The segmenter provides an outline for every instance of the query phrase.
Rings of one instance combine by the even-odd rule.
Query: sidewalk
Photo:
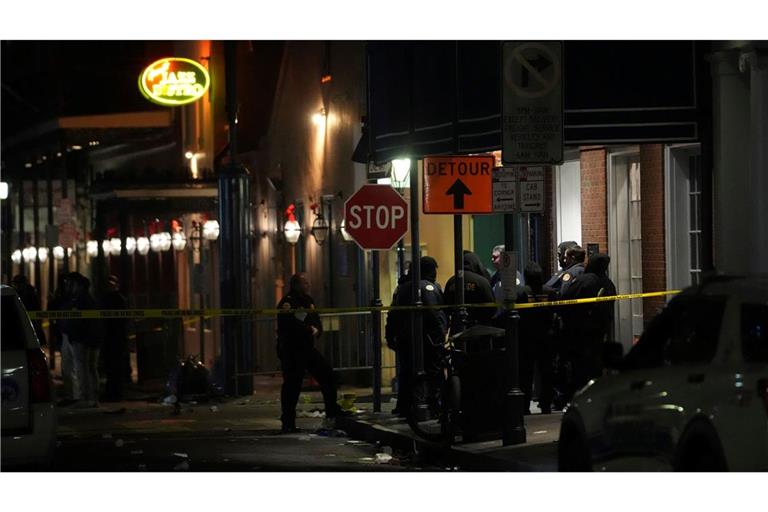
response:
[[[160,396],[143,394],[135,389],[124,402],[105,403],[96,409],[58,408],[58,436],[60,440],[88,439],[137,435],[141,436],[176,437],[247,435],[280,432],[280,403],[279,396],[282,379],[276,376],[260,378],[253,395],[237,398],[219,398],[182,403],[179,408],[160,402]],[[358,412],[353,416],[339,419],[336,426],[351,438],[394,450],[425,465],[464,471],[557,471],[556,442],[559,435],[561,412],[543,416],[533,407],[535,414],[524,417],[528,441],[522,445],[503,447],[500,439],[473,443],[458,443],[448,448],[422,439],[413,432],[404,420],[391,414],[393,404],[388,393],[382,395],[382,413],[372,413],[372,397],[370,388],[355,389],[348,388],[339,390],[339,397],[351,393],[356,395],[355,407]],[[323,427],[323,401],[319,391],[303,391],[297,409],[297,426],[307,435]]]
[[[382,405],[382,413],[364,412],[353,417],[339,419],[339,427],[355,439],[373,442],[415,455],[427,462],[464,471],[557,471],[556,443],[559,435],[562,413],[555,413],[547,415],[535,414],[525,416],[527,439],[525,444],[503,447],[501,439],[472,443],[459,443],[448,448],[426,441],[415,434],[403,419],[391,414],[392,404],[385,401]]]

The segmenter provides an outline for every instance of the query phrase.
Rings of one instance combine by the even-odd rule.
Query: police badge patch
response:
[[[571,279],[571,275],[567,273],[566,273],[562,276],[562,280],[567,282],[568,281]]]

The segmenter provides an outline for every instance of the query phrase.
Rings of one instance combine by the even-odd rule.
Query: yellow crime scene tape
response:
[[[259,308],[255,309],[137,309],[115,310],[71,310],[49,311],[29,311],[29,315],[32,320],[95,319],[157,319],[203,317],[245,317],[272,316],[300,311],[296,309]],[[578,299],[524,303],[515,303],[505,306],[511,309],[526,309],[544,307],[558,307],[612,301],[666,296],[677,294],[680,290],[663,291],[631,294],[625,294]],[[361,313],[414,310],[419,309],[454,309],[461,306],[453,305],[431,305],[427,306],[380,306],[333,308],[315,308],[308,310],[323,315],[329,315],[349,313]],[[484,303],[480,304],[464,304],[465,308],[491,308],[506,307],[497,303]]]

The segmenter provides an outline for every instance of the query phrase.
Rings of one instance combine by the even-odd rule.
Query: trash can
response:
[[[463,439],[475,441],[497,438],[501,436],[508,374],[505,343],[505,330],[498,328],[481,325],[476,325],[452,336],[454,365],[455,374],[459,377],[461,386],[460,399],[460,411],[458,423]]]

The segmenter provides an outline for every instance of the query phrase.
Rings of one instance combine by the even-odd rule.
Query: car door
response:
[[[32,329],[31,325],[21,309],[20,299],[14,293],[8,293],[4,291],[1,300],[2,315],[0,344],[1,348],[2,372],[1,382],[2,390],[2,436],[23,432],[29,429],[29,372],[27,360],[27,338],[30,334],[26,329]]]

